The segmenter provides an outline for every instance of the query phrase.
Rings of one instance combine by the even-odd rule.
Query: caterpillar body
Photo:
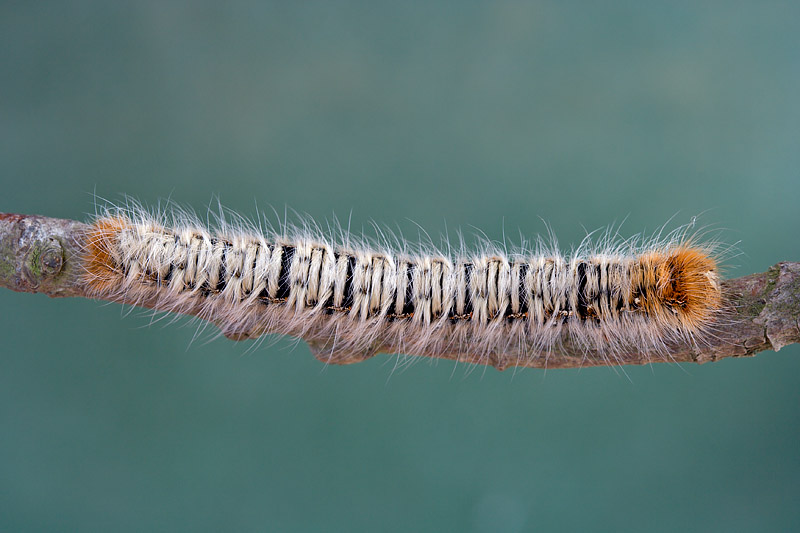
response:
[[[589,244],[567,257],[552,251],[509,255],[495,251],[448,257],[442,254],[402,254],[385,247],[332,245],[323,238],[264,234],[242,225],[212,231],[181,216],[171,220],[136,209],[110,212],[93,222],[85,250],[85,281],[94,296],[142,304],[165,311],[193,314],[217,324],[225,335],[234,339],[253,338],[269,333],[287,334],[305,340],[318,360],[338,364],[358,362],[381,352],[475,360],[503,369],[533,358],[546,358],[557,345],[568,344],[576,357],[589,353],[612,362],[629,350],[666,358],[670,342],[700,342],[711,330],[721,308],[720,278],[712,247],[700,245],[680,231],[654,244],[623,252],[623,245],[607,245],[591,250]]]

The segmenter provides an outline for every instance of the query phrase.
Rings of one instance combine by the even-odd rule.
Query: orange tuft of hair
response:
[[[710,321],[721,305],[722,299],[716,261],[703,250],[687,245],[680,245],[671,249],[646,253],[639,257],[632,280],[632,307],[643,309],[646,313],[664,317],[674,316],[682,326],[689,330],[697,331]]]
[[[97,220],[93,225],[88,235],[84,256],[85,278],[87,284],[94,294],[102,294],[112,292],[118,287],[122,279],[122,271],[113,258],[114,237],[121,231],[129,226],[129,222],[122,218],[105,218]]]

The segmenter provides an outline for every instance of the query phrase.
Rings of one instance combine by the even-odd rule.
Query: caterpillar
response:
[[[702,245],[682,229],[642,246],[635,241],[614,244],[607,238],[597,245],[586,242],[567,257],[540,244],[538,251],[509,254],[485,245],[485,251],[448,256],[440,253],[405,253],[385,245],[351,244],[349,237],[338,245],[308,231],[263,232],[246,223],[226,224],[211,230],[183,212],[164,217],[136,207],[107,210],[92,223],[84,250],[84,282],[94,297],[136,303],[160,310],[195,315],[216,324],[225,336],[238,340],[273,333],[289,335],[305,340],[318,360],[334,364],[356,363],[382,352],[446,358],[478,361],[500,368],[519,365],[532,358],[546,358],[558,346],[578,356],[590,353],[611,363],[630,350],[667,358],[670,342],[701,342],[712,330],[722,308],[720,280],[713,244]]]

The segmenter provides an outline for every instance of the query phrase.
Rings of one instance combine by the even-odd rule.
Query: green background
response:
[[[780,260],[798,260],[800,180],[800,8],[793,2],[551,2],[527,3],[290,2],[245,4],[154,2],[2,2],[0,11],[0,210],[85,220],[95,209],[95,196],[119,202],[126,194],[151,205],[168,198],[202,212],[215,201],[248,216],[290,207],[320,220],[350,219],[354,232],[372,234],[371,222],[397,228],[415,242],[422,226],[434,238],[461,227],[469,242],[478,227],[491,239],[541,233],[548,221],[566,249],[590,230],[626,219],[622,234],[655,229],[674,215],[680,224],[699,214],[741,252],[725,263],[728,277],[762,271]],[[800,527],[799,346],[716,364],[505,372],[421,359],[407,368],[386,354],[355,366],[327,367],[314,359],[304,344],[279,337],[257,347],[221,339],[186,322],[152,324],[152,313],[84,300],[1,292],[0,300],[0,530],[116,531],[240,530],[447,531],[606,530],[787,530]]]

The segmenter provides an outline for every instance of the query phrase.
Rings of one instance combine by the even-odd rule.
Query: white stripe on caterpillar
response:
[[[330,363],[358,362],[380,351],[457,358],[464,354],[481,354],[488,364],[503,368],[529,358],[546,357],[555,344],[568,340],[580,349],[592,350],[613,361],[627,349],[664,356],[670,341],[700,340],[710,331],[722,304],[716,263],[708,249],[677,232],[664,241],[625,255],[612,245],[591,253],[578,253],[566,258],[556,253],[532,253],[509,256],[500,253],[463,255],[452,259],[439,255],[406,255],[363,248],[335,247],[316,238],[266,236],[246,229],[212,232],[196,223],[162,224],[140,209],[101,216],[94,224],[86,252],[86,281],[96,296],[149,303],[159,310],[193,313],[218,325],[226,336],[239,339],[277,332],[306,339],[317,358]]]

